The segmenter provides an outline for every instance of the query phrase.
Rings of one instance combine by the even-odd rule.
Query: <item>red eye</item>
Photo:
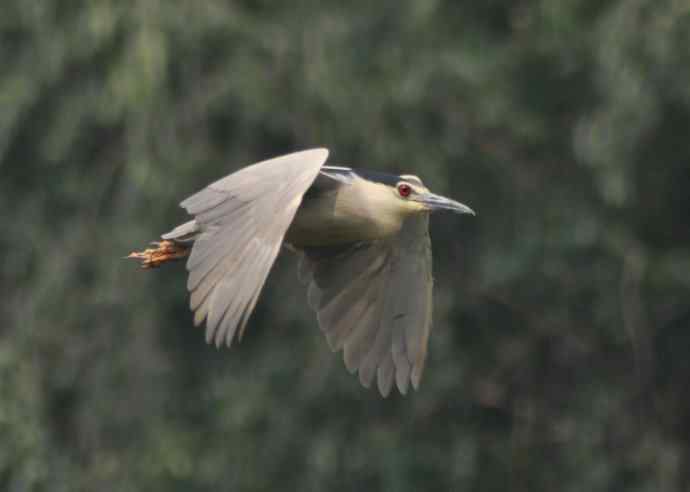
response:
[[[411,194],[412,190],[411,186],[405,183],[400,183],[397,188],[399,193],[401,197],[407,197]]]

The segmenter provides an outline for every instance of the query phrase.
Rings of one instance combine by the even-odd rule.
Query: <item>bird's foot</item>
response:
[[[164,241],[150,243],[155,247],[146,249],[140,252],[133,252],[124,258],[139,260],[142,268],[146,269],[159,267],[162,264],[174,260],[178,260],[184,258],[189,254],[190,248],[173,241],[163,240]]]

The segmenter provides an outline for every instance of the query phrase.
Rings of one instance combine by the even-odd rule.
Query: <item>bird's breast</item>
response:
[[[305,247],[328,246],[343,244],[359,241],[369,241],[383,238],[395,234],[400,230],[403,218],[400,214],[387,212],[386,208],[380,208],[363,200],[357,200],[355,196],[345,196],[341,193],[335,192],[314,197],[308,197],[304,199],[286,235],[286,241],[296,247]]]

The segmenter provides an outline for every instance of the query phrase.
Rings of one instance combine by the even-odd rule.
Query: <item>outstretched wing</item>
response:
[[[305,251],[300,273],[309,283],[309,303],[317,312],[318,322],[332,350],[337,351],[343,348],[345,364],[350,372],[358,371],[360,382],[367,388],[377,378],[379,390],[384,397],[388,395],[394,380],[401,394],[406,394],[410,381],[417,390],[423,372],[432,318],[432,265],[427,213],[406,219],[398,237],[367,243],[358,243],[341,249],[313,249]]]
[[[200,325],[206,318],[206,340],[219,346],[223,343],[230,345],[236,332],[241,339],[246,324],[281,246],[285,234],[302,200],[303,195],[311,185],[328,156],[327,149],[315,149],[295,153],[264,161],[242,169],[214,183],[183,201],[180,205],[193,215],[200,234],[196,237],[187,265],[189,273],[187,285],[191,295],[190,306],[195,313],[195,325]]]

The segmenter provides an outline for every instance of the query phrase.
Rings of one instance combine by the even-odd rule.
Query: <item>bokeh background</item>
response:
[[[690,3],[673,0],[294,1],[3,0],[0,15],[0,489],[8,491],[424,490],[513,491],[687,491],[690,485]],[[435,318],[426,373],[419,392],[385,399],[360,387],[322,337],[297,282],[294,257],[280,257],[242,344],[220,351],[206,345],[187,308],[183,264],[145,273],[121,258],[186,218],[177,203],[209,182],[256,160],[314,146],[329,146],[333,163],[420,175],[431,188],[473,206],[477,218],[440,215],[432,218],[436,287]]]

